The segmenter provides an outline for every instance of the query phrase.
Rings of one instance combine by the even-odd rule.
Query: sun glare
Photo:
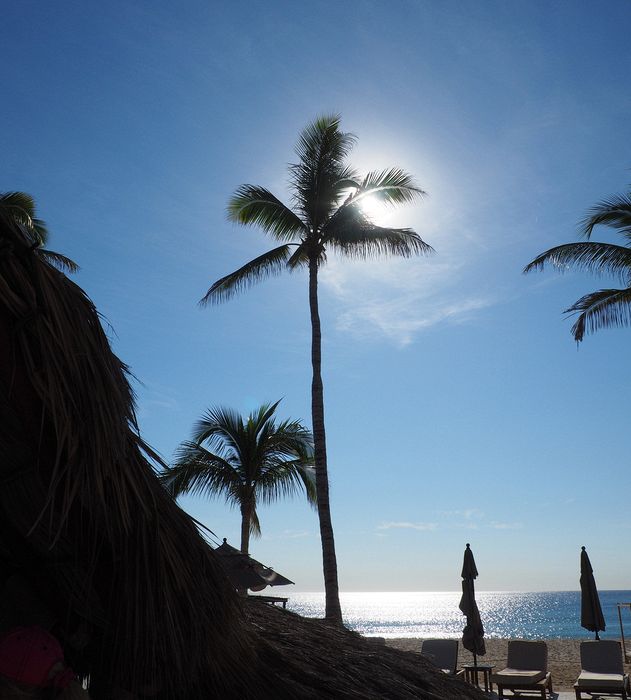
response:
[[[387,208],[378,198],[371,195],[367,195],[361,199],[359,205],[364,214],[376,223],[380,219],[382,219],[387,214],[388,210]]]

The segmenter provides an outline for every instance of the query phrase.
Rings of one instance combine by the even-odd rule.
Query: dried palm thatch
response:
[[[165,697],[194,697],[193,688],[210,696],[237,696],[244,682],[242,668],[253,652],[243,629],[238,601],[213,554],[191,521],[160,486],[149,460],[160,461],[138,434],[126,368],[111,351],[94,307],[81,289],[45,260],[28,228],[0,212],[0,558],[0,585],[14,573],[26,580],[43,606],[49,610],[77,668],[90,676],[94,696],[111,697],[115,686],[132,691],[158,691]],[[221,658],[211,652],[222,648]]]
[[[0,210],[0,624],[15,590],[29,599],[30,612],[53,625],[74,668],[90,680],[90,692],[94,699],[145,697],[167,700],[203,698],[277,700],[301,698],[478,698],[477,691],[442,676],[416,656],[372,645],[348,631],[255,604],[242,605],[229,584],[217,559],[193,522],[162,488],[151,465],[162,466],[159,459],[139,436],[126,366],[112,353],[95,309],[82,290],[51,265],[29,228]]]
[[[288,611],[258,603],[251,599],[245,613],[264,644],[259,646],[260,658],[266,668],[274,669],[278,683],[284,694],[273,697],[301,698],[307,700],[339,699],[356,700],[414,699],[433,700],[440,698],[448,700],[466,699],[481,700],[485,697],[479,690],[457,678],[447,676],[433,666],[419,654],[401,651],[378,644],[355,633],[321,620],[303,618]]]

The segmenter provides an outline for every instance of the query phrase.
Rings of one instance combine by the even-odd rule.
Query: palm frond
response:
[[[256,504],[251,512],[250,521],[250,535],[257,538],[261,537],[261,529],[260,522],[256,508]]]
[[[631,325],[631,288],[625,289],[604,289],[585,295],[564,312],[568,314],[579,313],[578,318],[572,327],[571,331],[577,343],[582,341],[585,334],[594,332],[603,328],[612,327],[623,327]]]
[[[306,466],[304,464],[301,459],[302,465],[301,474],[308,502],[315,508],[317,505],[317,493],[315,467],[314,461]]]
[[[259,478],[260,474],[269,469],[275,469],[278,464],[295,463],[306,466],[312,465],[314,460],[313,453],[313,437],[310,431],[298,420],[288,419],[278,423],[272,418],[280,400],[274,404],[263,405],[258,412],[251,414],[247,424],[247,429],[252,435],[252,449],[249,457],[257,464],[255,480]]]
[[[239,445],[242,438],[243,428],[242,418],[238,412],[226,407],[218,406],[207,409],[200,420],[195,423],[192,433],[192,439],[197,444],[205,443],[213,450],[226,459],[239,454]]]
[[[351,165],[346,165],[337,170],[337,174],[338,180],[334,183],[340,193],[346,190],[352,189],[353,190],[357,190],[361,188],[361,180],[357,171]]]
[[[301,162],[306,165],[315,173],[324,166],[334,164],[341,165],[348,156],[357,141],[357,137],[353,133],[340,131],[341,116],[337,114],[322,115],[304,128],[299,137],[295,150]]]
[[[433,248],[422,240],[412,229],[399,229],[375,226],[360,208],[345,206],[334,216],[322,230],[322,241],[324,245],[329,245],[348,257],[366,258],[381,255],[392,255],[404,257],[410,257],[414,255],[426,255],[435,252]]]
[[[426,196],[426,192],[421,189],[415,182],[412,176],[401,169],[393,168],[387,170],[369,172],[364,179],[358,192],[353,198],[352,204],[361,204],[361,200],[367,196],[371,196],[388,205],[394,205],[411,202],[420,197]]]
[[[279,200],[268,190],[259,186],[245,184],[238,188],[229,201],[228,208],[228,219],[245,225],[257,225],[278,240],[292,241],[296,235],[306,231],[306,226],[296,214]]]
[[[48,235],[48,231],[45,222],[35,216],[35,202],[33,197],[27,193],[16,191],[0,193],[0,208],[5,210],[15,222],[24,226],[35,234],[36,238],[40,245],[46,242]]]
[[[299,139],[296,149],[300,162],[290,166],[290,179],[294,192],[294,201],[313,233],[328,219],[337,206],[344,187],[343,182],[355,180],[355,172],[343,163],[357,139],[353,134],[343,132],[339,130],[340,118],[337,114],[320,118],[306,127]]]
[[[627,283],[631,270],[631,248],[605,243],[588,241],[566,244],[555,247],[539,255],[524,268],[523,272],[528,273],[534,270],[541,270],[548,263],[563,272],[571,267],[599,274],[614,274]]]
[[[270,465],[261,475],[257,483],[257,490],[258,498],[262,503],[269,504],[286,497],[292,497],[304,492],[312,505],[316,502],[315,481],[312,470],[306,468],[297,460],[293,460]]]
[[[377,231],[380,227],[376,226],[361,208],[362,200],[369,196],[373,196],[388,205],[394,205],[411,201],[417,197],[425,195],[423,191],[415,185],[411,176],[400,169],[392,169],[384,171],[369,173],[364,179],[357,191],[352,193],[323,226],[321,234],[323,242],[350,240],[355,235],[360,235],[364,240],[371,229]],[[417,235],[413,234],[418,239],[408,254],[427,254],[433,252],[432,248],[423,242]],[[381,248],[372,247],[366,253],[358,252],[362,257],[380,254]],[[390,229],[384,228],[383,231],[395,231],[413,233],[410,229]],[[399,255],[403,254],[384,248],[383,252]]]
[[[345,188],[340,185],[339,171],[332,168],[323,167],[317,172],[312,171],[309,165],[301,164],[290,165],[290,175],[293,188],[294,202],[296,207],[308,223],[309,231],[307,237],[322,226],[321,225],[329,219],[336,210]]]
[[[257,480],[266,458],[265,447],[269,439],[277,430],[274,414],[281,400],[276,402],[263,404],[257,410],[250,413],[247,419],[243,424],[243,429],[240,454],[242,466],[246,472],[248,481],[253,482]]]
[[[307,267],[309,263],[309,257],[306,246],[304,244],[300,244],[296,249],[292,255],[288,258],[286,265],[289,270],[293,271],[298,268],[303,267]]]
[[[175,497],[183,494],[204,495],[211,497],[221,494],[233,505],[238,505],[236,494],[241,484],[238,473],[233,466],[220,456],[209,451],[198,444],[191,442],[185,442],[178,449],[176,453],[176,463],[165,468],[161,473],[159,478],[167,490]]]
[[[605,225],[620,230],[627,237],[631,237],[631,194],[626,195],[619,195],[602,200],[589,210],[587,215],[581,223],[580,231],[583,236],[589,239],[591,237],[594,227],[598,225]]]
[[[285,267],[287,261],[290,257],[292,244],[285,244],[267,252],[250,261],[237,270],[218,280],[210,287],[205,296],[201,299],[200,304],[217,303],[229,299],[237,293],[247,288],[269,276],[279,274]]]
[[[73,260],[62,254],[47,249],[39,248],[37,250],[37,254],[42,256],[45,260],[62,272],[77,273],[80,268]]]
[[[300,421],[287,420],[277,424],[272,424],[270,429],[261,440],[266,455],[296,455],[302,458],[305,464],[311,464],[313,459],[313,437],[311,433]]]
[[[258,409],[250,414],[250,419],[256,427],[257,434],[266,424],[269,424],[273,417],[277,408],[283,399],[280,399],[275,402],[262,404]]]

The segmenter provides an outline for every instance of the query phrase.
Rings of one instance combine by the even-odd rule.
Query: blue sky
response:
[[[398,165],[413,173],[430,197],[388,216],[388,222],[413,227],[438,253],[427,259],[351,262],[332,259],[320,278],[329,475],[342,590],[457,590],[464,544],[471,541],[478,565],[480,590],[577,589],[580,545],[587,545],[600,588],[631,588],[629,497],[629,330],[609,330],[588,338],[577,350],[561,312],[585,292],[612,284],[581,273],[521,275],[524,265],[548,247],[572,240],[584,212],[601,198],[627,189],[631,180],[628,28],[631,12],[628,2],[359,2],[70,2],[46,3],[24,0],[4,8],[0,37],[2,104],[2,190],[21,189],[34,195],[51,231],[51,246],[75,259],[83,268],[76,278],[108,321],[112,345],[136,376],[141,434],[168,460],[206,407],[219,403],[247,412],[260,403],[284,397],[280,414],[310,421],[309,329],[306,276],[300,273],[269,280],[222,306],[200,309],[196,304],[212,282],[272,246],[260,232],[227,224],[224,205],[241,183],[262,184],[286,199],[288,163],[299,131],[320,113],[340,112],[343,127],[359,136],[352,162],[363,171]],[[297,500],[260,509],[263,538],[252,543],[253,554],[296,581],[299,591],[323,589],[316,513]],[[219,501],[185,498],[181,504],[220,536],[238,544],[240,515]],[[606,230],[596,237],[614,241]]]

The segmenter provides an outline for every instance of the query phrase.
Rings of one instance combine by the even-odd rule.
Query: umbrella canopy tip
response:
[[[586,550],[585,546],[583,546],[582,545],[581,550],[584,551]]]

